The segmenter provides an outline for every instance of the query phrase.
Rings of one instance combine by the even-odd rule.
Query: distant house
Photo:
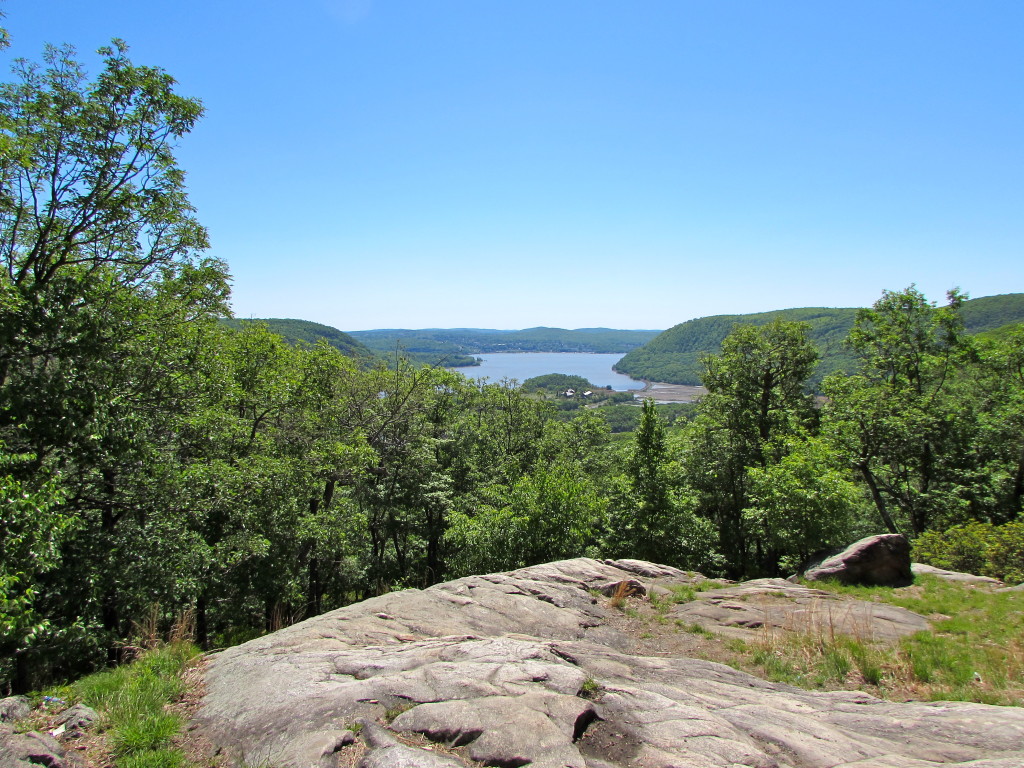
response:
[[[575,390],[570,388],[571,389],[567,389],[564,393],[564,396],[569,397],[574,397],[576,393],[575,394]]]
[[[593,394],[592,391],[589,390],[582,393],[583,398],[584,397],[589,397]]]

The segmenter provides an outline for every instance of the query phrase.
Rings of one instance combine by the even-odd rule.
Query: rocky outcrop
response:
[[[962,583],[983,585],[993,587],[1001,587],[1005,586],[1002,582],[994,578],[944,569],[921,563],[911,563],[911,569],[914,576],[924,575],[933,576],[944,580]]]
[[[935,767],[1007,768],[1024,765],[1024,710],[963,703],[891,703],[855,691],[811,692],[764,681],[717,663],[692,659],[632,655],[630,638],[615,627],[610,600],[601,593],[612,585],[635,580],[652,595],[703,577],[648,563],[575,559],[385,595],[320,616],[211,657],[206,677],[207,692],[197,721],[205,735],[240,762],[298,768],[359,765],[371,768],[473,765],[603,768],[622,766],[686,766],[690,768],[922,768]],[[809,608],[814,597],[773,581],[743,588]],[[361,731],[362,744],[347,744],[348,730]]]
[[[0,722],[13,722],[29,717],[31,710],[27,697],[23,696],[12,696],[6,698],[0,699]]]
[[[830,557],[804,571],[803,578],[810,581],[831,579],[845,584],[872,585],[898,587],[907,586],[913,582],[910,557],[910,544],[905,536],[898,534],[883,534],[869,537],[859,540],[838,554]]]
[[[718,634],[748,639],[752,632],[799,631],[825,637],[841,634],[872,642],[889,641],[930,628],[928,622],[921,616],[903,608],[885,603],[845,599],[835,594],[778,579],[759,579],[696,594],[696,600],[674,607],[669,617],[695,623]]]
[[[79,703],[67,709],[58,716],[56,720],[57,728],[50,732],[53,736],[60,736],[65,739],[73,739],[78,738],[95,723],[99,720],[99,714],[93,709],[85,704]]]
[[[75,764],[68,757],[63,747],[51,736],[37,732],[18,733],[9,725],[0,725],[0,768],[74,768]]]

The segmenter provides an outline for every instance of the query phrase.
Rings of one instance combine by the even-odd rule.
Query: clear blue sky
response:
[[[8,0],[2,4],[14,46],[2,55],[38,58],[43,42],[72,42],[84,56],[115,36],[128,40],[136,63],[161,65],[179,80],[181,93],[202,98],[208,113],[178,151],[200,219],[210,228],[214,255],[227,261],[234,278],[234,309],[239,317],[298,317],[352,330],[386,327],[574,327],[664,328],[693,317],[799,306],[863,306],[913,282],[933,300],[955,285],[975,296],[1024,291],[1024,9],[1021,0],[861,0],[849,3],[775,0],[507,0],[145,0]]]

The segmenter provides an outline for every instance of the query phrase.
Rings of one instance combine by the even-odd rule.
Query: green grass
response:
[[[716,589],[722,586],[720,582],[712,580],[703,580],[688,584],[679,584],[669,587],[670,595],[662,596],[652,592],[650,596],[651,605],[657,613],[664,614],[674,605],[694,601],[698,593]]]
[[[707,637],[711,637],[715,634],[702,625],[696,622],[692,622],[688,623],[680,619],[676,619],[676,626],[680,629],[689,633]]]
[[[89,676],[62,690],[97,710],[114,755],[117,768],[179,768],[185,760],[181,751],[173,747],[173,740],[183,726],[180,716],[166,710],[167,705],[179,699],[186,692],[182,672],[199,653],[191,644],[173,643],[146,652],[135,662]]]
[[[387,708],[383,716],[385,722],[390,723],[403,713],[415,707],[418,703],[406,700],[397,703],[393,706]]]
[[[820,633],[772,633],[743,649],[734,649],[768,678],[807,687],[865,687],[880,695],[938,700],[958,700],[1024,706],[1024,593],[996,593],[986,589],[924,576],[911,588],[853,587],[817,582],[811,586],[863,600],[891,603],[923,615],[931,621],[934,630],[916,633],[888,646],[853,637]]]
[[[599,697],[603,690],[601,684],[595,679],[591,677],[587,677],[582,684],[578,695],[583,698],[590,699],[595,699]]]

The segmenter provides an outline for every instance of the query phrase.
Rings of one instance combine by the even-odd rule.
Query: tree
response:
[[[684,473],[688,485],[697,493],[697,513],[713,522],[718,532],[720,549],[733,575],[744,575],[772,566],[762,540],[749,526],[743,511],[750,506],[748,469],[768,467],[781,459],[787,444],[782,438],[799,435],[814,421],[813,400],[805,388],[818,356],[808,337],[806,324],[777,320],[762,326],[736,326],[724,341],[720,355],[705,358],[703,381],[709,392],[698,402],[698,416],[686,429],[683,454]]]
[[[53,450],[96,433],[93,421],[110,395],[91,385],[99,367],[121,364],[125,346],[157,332],[139,317],[143,305],[157,299],[162,305],[150,318],[156,322],[207,317],[226,312],[227,282],[222,263],[198,258],[207,243],[206,231],[195,221],[173,153],[175,141],[189,131],[202,112],[200,102],[174,94],[174,80],[160,69],[132,65],[124,43],[116,40],[112,48],[101,49],[105,67],[91,83],[70,48],[47,48],[43,68],[21,60],[14,68],[20,82],[0,85],[0,123],[6,144],[0,158],[0,401],[0,424],[15,452],[25,446],[41,464]]]
[[[632,514],[632,523],[629,537],[637,557],[658,562],[668,562],[675,558],[671,531],[675,514],[666,471],[667,460],[664,429],[652,400],[644,399],[642,406],[641,420],[634,435],[634,445],[627,462],[626,471],[630,501],[636,507]]]
[[[103,72],[91,84],[71,48],[48,48],[44,57],[45,69],[21,60],[14,69],[22,82],[0,87],[0,114],[10,143],[0,162],[0,230],[3,234],[0,257],[11,282],[26,296],[75,270],[80,280],[102,273],[122,285],[135,285],[153,278],[160,270],[207,247],[206,232],[194,218],[184,190],[184,177],[173,156],[174,142],[190,130],[203,111],[200,102],[173,93],[174,79],[158,68],[134,66],[127,56],[127,45],[115,39],[113,47],[100,49],[105,59]]]
[[[227,277],[222,263],[200,257],[207,243],[205,230],[195,221],[173,153],[175,142],[191,128],[202,112],[200,102],[174,94],[174,81],[160,69],[133,65],[122,42],[102,50],[103,70],[91,81],[69,48],[47,48],[42,67],[20,61],[15,68],[18,81],[0,86],[0,323],[0,437],[19,458],[7,468],[12,481],[38,488],[42,477],[60,477],[58,514],[74,521],[78,534],[63,541],[58,567],[37,574],[35,609],[48,620],[50,651],[36,656],[62,675],[123,635],[137,609],[173,583],[174,576],[163,577],[147,550],[157,538],[166,554],[179,546],[185,527],[166,512],[166,497],[180,473],[177,441],[182,419],[204,395],[207,342],[218,316],[226,313]]]
[[[680,567],[708,570],[718,566],[712,527],[708,521],[694,514],[694,498],[682,485],[677,464],[672,461],[662,418],[652,400],[644,400],[639,424],[625,457],[625,471],[611,491],[613,507],[608,523],[607,547],[618,556],[635,557]]]
[[[61,541],[73,529],[74,521],[60,511],[61,494],[57,483],[51,480],[38,489],[30,489],[4,473],[11,460],[0,446],[0,690],[15,690],[23,693],[29,686],[25,653],[32,647],[49,622],[37,611],[38,576],[56,567],[59,562]]]
[[[835,448],[866,483],[879,517],[890,532],[920,533],[941,522],[952,524],[968,513],[972,447],[977,428],[972,400],[955,395],[956,371],[973,359],[973,349],[964,333],[959,313],[964,297],[951,290],[946,307],[936,307],[912,286],[900,292],[887,292],[869,309],[859,311],[848,342],[861,361],[856,375],[828,377],[823,387],[829,401],[824,410],[824,430]]]
[[[852,540],[851,534],[861,498],[860,492],[840,466],[835,454],[824,441],[815,437],[796,436],[783,439],[785,444],[776,451],[782,458],[776,463],[748,468],[747,479],[749,506],[742,512],[746,529],[762,543],[766,569],[793,572],[814,553],[843,546]]]
[[[971,517],[999,524],[1019,519],[1024,505],[1024,326],[1018,326],[997,339],[979,344],[979,365],[974,367],[974,375],[958,386],[961,398],[971,397],[977,401],[979,435],[971,446],[976,462],[984,468],[984,490],[988,494],[977,493]]]
[[[446,538],[454,554],[454,569],[457,576],[506,570],[559,559],[583,556],[588,545],[592,544],[606,512],[606,500],[597,493],[591,482],[574,467],[557,465],[549,467],[541,467],[524,476],[493,505],[483,504],[471,515],[461,511],[455,513]]]

